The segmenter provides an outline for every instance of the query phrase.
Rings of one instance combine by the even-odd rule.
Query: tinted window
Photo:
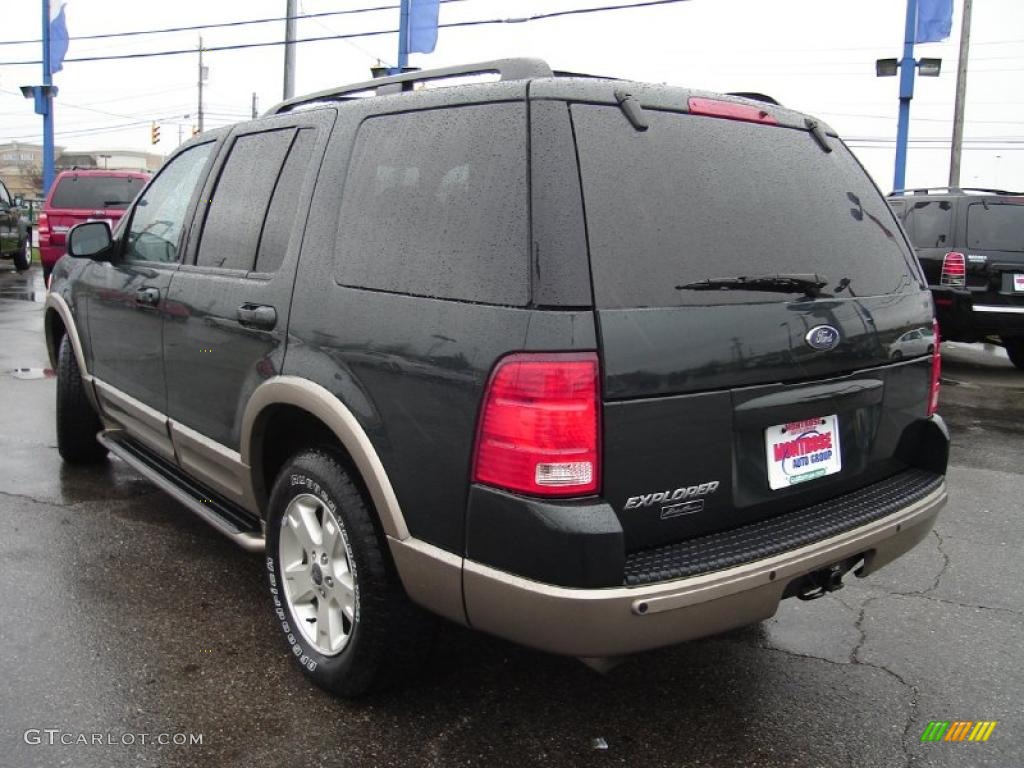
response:
[[[289,153],[273,193],[259,245],[255,269],[260,272],[272,272],[278,269],[287,251],[290,239],[293,233],[303,182],[310,167],[310,160],[315,139],[315,130],[305,129],[299,132]]]
[[[173,262],[177,260],[184,220],[190,202],[207,161],[214,147],[212,142],[188,148],[167,163],[143,194],[133,209],[131,224],[128,228],[125,258],[161,262]]]
[[[257,246],[270,198],[285,156],[294,135],[293,129],[288,129],[240,136],[235,140],[226,163],[223,167],[210,201],[197,256],[197,265],[230,268],[249,271],[253,268]]]
[[[712,291],[676,290],[676,286],[711,278],[816,273],[829,280],[824,292],[863,296],[884,294],[917,285],[909,253],[889,207],[844,145],[830,139],[835,151],[825,154],[808,132],[735,121],[648,110],[649,131],[637,132],[616,108],[575,104],[572,109],[579,150],[596,301],[602,307],[634,307],[776,301],[786,297],[751,291]]]
[[[522,305],[528,296],[525,109],[521,103],[461,107],[371,118],[363,123],[356,139],[342,205],[338,243],[338,280],[341,284],[433,297],[462,299],[488,303]]]
[[[952,215],[953,207],[950,201],[911,201],[908,204],[904,222],[913,243],[917,248],[942,248],[951,242]]]
[[[967,239],[969,249],[1024,252],[1024,205],[1014,204],[973,203],[968,208]]]
[[[88,209],[92,210],[111,209],[126,209],[145,184],[145,179],[129,177],[72,176],[64,176],[57,186],[51,199],[50,207],[60,209]]]

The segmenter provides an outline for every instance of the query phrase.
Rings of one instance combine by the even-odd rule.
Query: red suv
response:
[[[61,172],[54,181],[37,224],[40,252],[44,275],[47,280],[54,265],[65,253],[66,235],[70,228],[82,222],[98,220],[108,221],[113,230],[128,206],[149,179],[149,173],[139,171],[72,170]]]

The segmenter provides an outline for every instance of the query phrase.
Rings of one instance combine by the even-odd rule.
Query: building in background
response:
[[[12,195],[28,198],[40,198],[42,185],[42,145],[23,142],[0,143],[0,174]],[[164,155],[136,150],[106,150],[84,151],[77,150],[65,151],[63,147],[55,147],[57,171],[74,168],[122,170],[140,170],[152,172],[158,169],[164,161]]]
[[[42,178],[42,145],[22,142],[0,143],[0,175],[12,195],[28,198],[35,198],[41,196]],[[58,147],[54,151],[58,153],[63,149]]]
[[[118,170],[139,170],[151,172],[156,171],[162,165],[165,155],[141,151],[108,149],[91,151],[71,150],[58,153],[56,164],[58,170],[70,169],[75,167],[80,168]]]

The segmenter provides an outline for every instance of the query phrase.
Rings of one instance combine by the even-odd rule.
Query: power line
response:
[[[571,9],[542,13],[524,17],[474,20],[439,24],[439,28],[459,28],[500,24],[517,24],[573,15],[590,14],[600,12],[676,4],[691,0],[644,0],[639,2]],[[64,63],[136,59],[176,55],[195,54],[195,48],[188,48],[153,52],[104,56],[66,58]],[[298,43],[339,40],[397,34],[399,30],[395,29],[380,30],[334,35],[300,38],[293,42]],[[204,47],[204,51],[208,52],[238,50],[285,45],[284,39],[265,42]],[[0,62],[0,66],[34,65],[42,63],[38,60]],[[459,0],[444,0],[451,3]]]
[[[147,30],[138,30],[69,37],[71,41],[128,37],[144,35],[198,31],[209,29],[225,28],[285,21],[292,19],[300,20],[334,16],[359,14],[399,9],[400,5],[383,5],[381,6],[306,14],[299,14],[291,16],[244,20],[209,24],[166,28]],[[20,40],[0,41],[0,45],[40,44],[42,39],[33,39],[29,40]],[[466,0],[439,0],[443,3],[462,2]]]

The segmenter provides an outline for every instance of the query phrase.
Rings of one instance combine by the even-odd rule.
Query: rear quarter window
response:
[[[915,201],[911,199],[908,203],[904,224],[915,247],[925,249],[947,247],[952,242],[951,233],[953,218],[953,206],[950,200]]]
[[[528,299],[528,235],[526,165],[526,116],[523,102],[455,107],[373,117],[363,122],[356,137],[342,202],[336,254],[336,279],[342,285],[413,295],[507,305],[524,305]]]
[[[967,228],[967,237],[968,247],[973,250],[990,250],[1016,252],[1024,252],[1024,205],[1000,203],[973,203],[968,207]]]
[[[618,108],[575,104],[571,109],[578,145],[596,302],[603,308],[652,307],[781,301],[786,297],[753,291],[681,291],[675,287],[712,278],[817,273],[829,281],[823,292],[843,296],[871,296],[920,289],[915,265],[890,208],[845,146],[832,138],[833,152],[825,153],[807,131],[648,109],[648,131],[635,131]]]
[[[51,198],[50,207],[58,209],[87,209],[92,210],[115,209],[125,210],[146,183],[145,179],[133,177],[113,177],[77,176],[71,175],[61,179]]]

